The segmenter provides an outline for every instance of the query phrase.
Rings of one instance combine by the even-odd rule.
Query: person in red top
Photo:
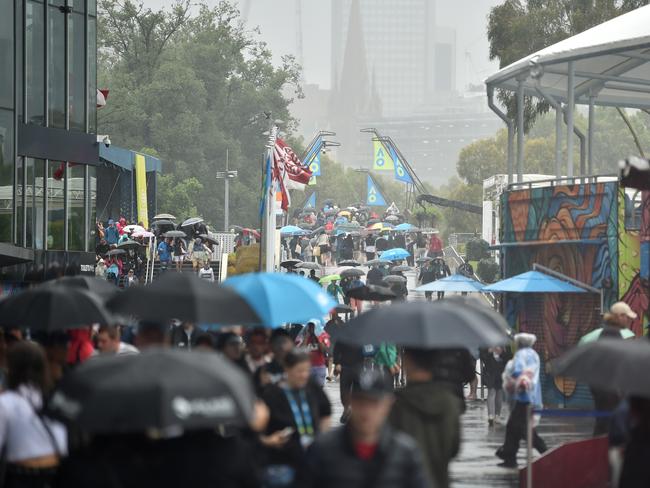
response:
[[[89,327],[83,328],[69,330],[70,342],[68,346],[67,361],[68,365],[76,365],[85,361],[93,355],[94,351],[94,347],[91,338],[91,330]]]
[[[428,256],[432,258],[439,257],[443,257],[443,242],[437,234],[433,234],[430,239]]]
[[[126,219],[123,217],[121,217],[118,222],[117,226],[118,230],[118,232],[120,236],[124,234],[124,227],[128,226],[127,225]]]
[[[317,332],[315,322],[309,322],[306,327],[299,336],[297,342],[299,347],[304,348],[309,352],[311,363],[311,376],[321,388],[324,385],[327,374],[327,353],[330,347],[330,338],[328,333],[323,330]]]

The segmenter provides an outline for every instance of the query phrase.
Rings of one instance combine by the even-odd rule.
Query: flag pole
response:
[[[271,175],[266,176],[271,178],[269,191],[265,191],[265,207],[262,232],[262,241],[264,252],[264,260],[260,260],[260,269],[269,272],[275,272],[275,235],[276,231],[275,202],[275,185],[273,179],[273,169],[274,165],[273,160],[278,128],[274,123],[270,129],[269,140],[266,149],[266,158],[270,158],[272,167]]]

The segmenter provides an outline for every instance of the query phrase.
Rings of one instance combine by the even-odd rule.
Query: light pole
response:
[[[229,152],[227,148],[226,153],[226,171],[217,171],[216,176],[217,179],[224,179],[224,189],[225,193],[224,198],[224,232],[229,232],[229,187],[230,179],[235,179],[238,175],[238,170],[229,170]]]

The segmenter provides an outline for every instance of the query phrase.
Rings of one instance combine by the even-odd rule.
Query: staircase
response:
[[[175,273],[176,271],[175,263],[170,263],[166,271],[162,271],[161,266],[159,261],[155,261],[152,267],[152,271],[150,275],[150,282],[156,279],[164,272],[171,273]],[[220,261],[210,261],[210,265],[214,271],[215,281],[218,282],[220,275],[220,268],[221,264]],[[191,261],[184,261],[181,269],[183,273],[194,273]]]

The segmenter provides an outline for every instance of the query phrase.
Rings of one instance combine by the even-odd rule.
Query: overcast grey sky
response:
[[[503,0],[437,0],[437,11],[438,25],[456,28],[457,34],[457,88],[461,89],[469,83],[479,83],[497,68],[496,63],[488,62],[488,46],[486,32],[487,17],[490,7],[499,4]],[[330,80],[330,15],[331,5],[329,0],[302,0],[304,72],[306,82],[318,84],[325,88],[329,88]],[[277,61],[284,54],[296,54],[296,0],[251,0],[247,26],[252,29],[258,25],[261,31],[261,38],[268,43]],[[171,4],[171,0],[143,0],[146,6],[154,9]],[[233,0],[243,9],[247,0]],[[215,5],[219,0],[203,0],[210,5]]]

